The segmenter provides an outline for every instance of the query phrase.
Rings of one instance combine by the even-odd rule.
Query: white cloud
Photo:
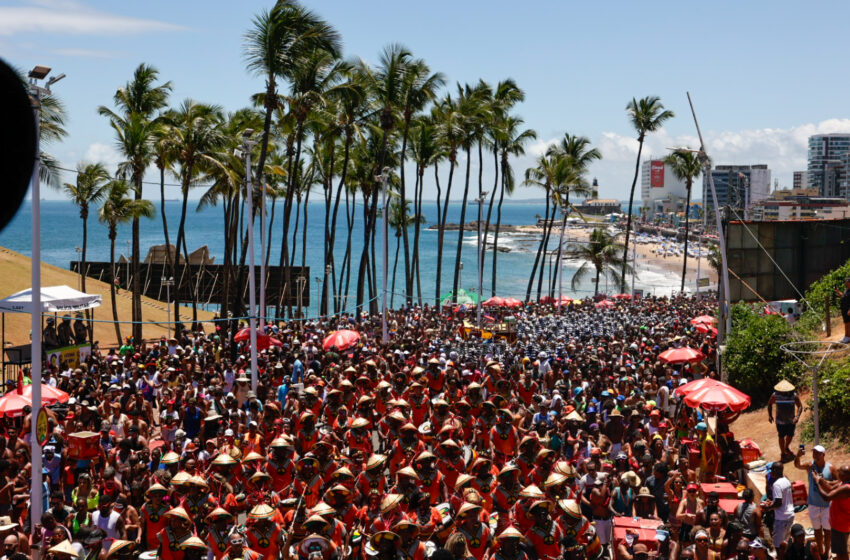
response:
[[[0,36],[4,35],[8,36],[29,33],[42,33],[84,35],[123,35],[159,31],[172,31],[184,29],[182,26],[154,20],[128,17],[99,11],[85,6],[71,0],[38,0],[28,2],[24,5],[0,7]]]
[[[830,119],[816,123],[809,123],[783,129],[773,128],[714,131],[705,132],[706,149],[715,164],[768,164],[774,178],[779,178],[781,186],[790,186],[792,171],[805,170],[807,165],[807,148],[809,136],[822,133],[850,132],[850,119]],[[612,132],[603,132],[598,146],[603,155],[603,160],[592,167],[591,171],[598,174],[604,196],[623,198],[628,196],[627,188],[631,183],[638,146],[637,138]],[[671,135],[665,128],[647,137],[643,147],[642,158],[661,157],[669,153],[669,148],[687,146],[696,148],[700,145],[697,135]]]
[[[531,144],[526,148],[526,153],[531,155],[535,159],[542,155],[547,151],[549,147],[555,144],[559,141],[559,137],[557,137],[546,140],[538,139]]]
[[[124,159],[118,151],[112,146],[98,142],[94,142],[88,146],[83,159],[88,162],[95,163],[101,163],[105,165],[110,173],[114,174],[120,162]]]

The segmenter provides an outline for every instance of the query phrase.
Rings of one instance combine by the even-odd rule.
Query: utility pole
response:
[[[266,313],[266,300],[265,293],[266,271],[265,261],[266,249],[266,216],[265,203],[266,199],[265,178],[262,170],[258,170],[259,177],[261,184],[260,213],[260,219],[261,223],[260,230],[261,254],[260,263],[260,276],[259,291],[260,305],[259,322],[262,332],[265,333],[265,329],[266,321],[265,317]]]
[[[40,114],[43,95],[49,95],[51,86],[66,76],[64,73],[49,79],[44,87],[38,86],[38,81],[47,77],[52,69],[44,66],[35,66],[29,73],[29,90],[35,123],[36,151],[31,186],[31,206],[32,210],[31,225],[31,297],[32,301],[31,318],[32,339],[31,344],[31,353],[32,407],[30,433],[31,439],[31,487],[29,520],[32,534],[36,531],[36,525],[40,524],[43,506],[42,454],[37,435],[37,422],[42,402],[41,388],[43,360],[41,334],[42,304],[41,300],[40,213]],[[42,547],[46,550],[46,544],[42,542]]]
[[[166,306],[167,310],[167,318],[168,322],[167,327],[169,334],[172,327],[170,307],[171,303],[170,294],[170,288],[174,285],[174,281],[173,277],[161,277],[161,285],[165,286],[167,292],[166,296],[167,304]]]
[[[254,243],[253,184],[251,174],[251,150],[257,141],[249,140],[253,133],[253,129],[244,129],[243,134],[243,142],[242,146],[245,158],[246,188],[246,209],[248,216],[249,268],[249,310],[248,321],[251,368],[251,385],[252,389],[256,394],[258,383],[256,316],[255,256]]]
[[[697,131],[700,141],[700,149],[697,153],[700,161],[704,165],[713,202],[721,259],[720,282],[722,295],[719,302],[720,317],[717,343],[718,347],[717,358],[717,367],[723,381],[727,381],[727,374],[722,368],[721,356],[725,345],[725,339],[731,330],[731,320],[728,301],[729,295],[729,281],[725,234],[711,169],[711,161],[705,151],[705,146],[691,98],[688,91],[687,95]]]

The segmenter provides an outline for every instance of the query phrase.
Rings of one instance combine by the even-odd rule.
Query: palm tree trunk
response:
[[[307,245],[308,223],[308,216],[309,200],[311,191],[309,188],[305,194],[305,198],[303,206],[303,222],[302,237],[301,260],[301,264],[302,270],[306,265],[306,251]]]
[[[441,191],[437,164],[434,165],[435,180],[437,188],[438,235],[437,252],[437,259],[435,285],[435,305],[440,306],[441,289],[442,259],[445,228],[449,198],[451,190],[455,162],[455,158],[450,157],[450,169],[445,199],[441,211],[440,202],[440,191]]]
[[[531,270],[527,287],[526,298],[526,302],[530,301],[534,283],[537,272],[538,265],[542,255],[545,259],[546,230],[544,221],[544,228],[543,233],[536,255],[534,263]],[[549,214],[550,198],[549,187],[548,182],[545,188],[546,197],[545,195],[545,205],[544,220],[548,219]]]
[[[493,207],[497,189],[499,184],[498,150],[494,147],[493,153],[494,157],[494,183],[490,195],[490,199],[488,203],[488,208],[485,221],[482,241],[481,254],[481,266],[483,271],[486,260],[486,248],[490,227]],[[491,283],[491,295],[495,296],[494,286]]]
[[[502,164],[502,173],[500,187],[499,201],[497,207],[497,216],[494,234],[493,253],[493,260],[491,274],[491,282],[492,296],[496,296],[497,284],[497,271],[498,249],[498,243],[500,230],[502,211],[502,206],[504,199],[506,184],[506,166],[504,162]]]
[[[272,201],[267,230],[267,243],[265,259],[265,265],[267,272],[269,267],[272,242],[273,226],[274,222],[277,198],[275,196]]]
[[[594,282],[595,287],[594,292],[594,296],[595,298],[598,294],[599,290],[599,286],[600,272],[599,268],[596,268],[595,283]]]
[[[635,190],[640,168],[640,161],[644,139],[643,134],[639,138],[639,149],[637,155],[633,180],[630,191],[627,221],[627,226],[625,234],[623,260],[621,270],[621,280],[620,292],[623,293],[625,292],[626,273],[632,218],[633,203]]]
[[[350,203],[350,198],[355,196],[347,189],[345,190],[346,200],[346,209],[347,235],[346,248],[340,278],[340,287],[337,292],[344,297],[339,306],[340,311],[346,308],[350,285],[350,280],[352,265],[352,244],[353,228],[355,217],[355,206],[353,202]],[[344,282],[344,290],[343,287],[343,280]]]
[[[379,190],[375,184],[372,189],[372,202],[368,217],[364,222],[364,245],[362,250],[359,270],[358,274],[357,303],[358,322],[360,319],[362,310],[364,282],[366,278],[367,267],[369,266],[370,242],[370,232],[373,240],[377,214],[377,202],[379,194]],[[383,173],[386,155],[388,140],[389,128],[382,128],[382,136],[380,152],[379,153],[378,172]]]
[[[138,216],[133,218],[132,227],[132,252],[131,257],[132,279],[132,292],[131,296],[133,325],[131,330],[135,344],[142,344],[142,325],[140,269],[139,265],[140,255],[140,219]],[[136,179],[135,200],[142,200],[142,172],[138,172]]]
[[[339,206],[343,188],[346,180],[349,161],[351,140],[351,134],[346,131],[346,136],[343,163],[339,183],[338,183],[332,216],[332,223],[330,231],[330,237],[328,245],[328,254],[327,258],[332,267],[330,280],[332,290],[336,282],[336,269],[334,252],[335,246],[336,230]],[[333,307],[335,314],[337,311],[336,300],[333,300]],[[332,299],[336,292],[328,294]],[[331,302],[328,302],[328,309],[331,308]],[[323,290],[323,294],[327,294],[328,290]],[[328,277],[324,280],[328,283]]]
[[[87,243],[87,233],[88,205],[82,210],[83,231],[81,257],[80,267],[81,281],[81,291],[86,293],[86,281]],[[87,309],[85,313],[88,327],[87,328],[89,341],[93,343],[93,325],[91,321],[91,317],[90,310]]]
[[[471,162],[471,153],[470,149],[466,149],[467,160],[465,176],[465,184],[464,193],[462,201],[461,214],[459,224],[454,277],[453,286],[453,302],[457,303],[457,294],[460,276],[460,264],[462,256],[462,248],[465,218],[469,189],[470,172]]]
[[[175,260],[179,258],[181,246],[184,246],[184,260],[183,269],[179,276],[175,274],[177,282],[175,286],[174,301],[174,319],[176,323],[180,322],[179,314],[180,298],[179,296],[184,285],[188,264],[188,252],[185,248],[185,225],[188,202],[188,181],[184,180],[182,189],[182,200],[181,213],[175,249]],[[191,289],[191,273],[189,280]]]
[[[299,193],[297,200],[295,211],[296,218],[293,230],[292,244],[291,255],[289,261],[291,265],[295,262],[296,253],[297,245],[297,238],[299,229],[301,213],[301,203],[302,201],[301,196]]]
[[[690,179],[686,183],[687,191],[686,198],[685,219],[684,252],[682,274],[680,292],[684,292],[687,272],[688,247],[689,235],[689,212],[692,184],[692,180]]]
[[[399,258],[400,246],[400,236],[396,235],[396,241],[397,239],[394,261],[392,276],[392,281],[390,295],[390,303],[389,308],[392,309],[394,304],[395,289],[396,283],[396,276]]]
[[[540,299],[542,291],[542,283],[546,266],[546,254],[553,224],[557,207],[554,203],[552,206],[552,212],[551,216],[547,216],[544,238],[544,248],[541,265],[539,272],[537,287],[537,299]]]
[[[416,178],[414,202],[414,239],[413,243],[412,268],[411,274],[413,275],[416,286],[418,304],[422,306],[422,296],[419,257],[421,220],[418,218],[421,216],[422,196],[422,188],[421,188],[423,177],[424,167],[416,165]]]
[[[110,226],[110,268],[111,272],[110,291],[113,319],[114,326],[118,345],[122,344],[120,325],[118,321],[118,317],[116,297],[116,287],[115,282],[116,278],[115,269],[115,241],[116,235],[114,226]]]
[[[413,277],[411,273],[410,258],[409,237],[407,224],[403,224],[402,229],[402,235],[404,247],[405,290],[405,302],[408,306],[412,303],[413,283]],[[406,201],[405,167],[406,153],[410,124],[411,113],[409,111],[406,115],[402,141],[402,147],[400,155],[400,202],[403,208]]]

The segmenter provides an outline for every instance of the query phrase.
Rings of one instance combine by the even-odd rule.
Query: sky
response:
[[[304,4],[332,23],[342,35],[346,57],[375,62],[382,47],[399,42],[446,76],[449,85],[514,78],[527,96],[515,111],[539,137],[513,165],[519,174],[565,132],[587,136],[604,157],[589,170],[599,180],[601,197],[628,199],[638,145],[624,108],[630,99],[655,94],[676,115],[661,131],[648,137],[643,154],[663,157],[671,146],[699,146],[685,92],[691,92],[710,156],[718,164],[768,163],[781,187],[790,186],[793,171],[806,169],[806,142],[811,133],[850,132],[847,92],[850,76],[842,70],[850,2],[826,1],[815,4],[781,0],[674,2],[535,0],[520,3],[497,0],[432,0],[428,2],[376,0],[304,0]],[[123,2],[82,0],[1,0],[0,5],[0,57],[24,71],[40,63],[68,76],[53,88],[69,109],[68,139],[46,149],[70,169],[80,161],[100,161],[113,168],[120,161],[107,120],[96,113],[98,105],[111,105],[112,95],[142,62],[155,66],[173,85],[172,104],[191,98],[233,110],[247,106],[250,95],[263,89],[263,81],[244,70],[243,36],[255,14],[274,5],[269,1],[155,0]],[[518,188],[515,198],[541,198],[540,189]],[[429,182],[424,197],[433,199],[437,190]],[[44,198],[62,198],[59,193],[42,190]],[[157,197],[153,185],[146,196]]]

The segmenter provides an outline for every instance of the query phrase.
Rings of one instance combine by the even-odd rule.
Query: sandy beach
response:
[[[642,271],[662,272],[666,274],[681,278],[684,256],[670,256],[658,255],[655,251],[660,244],[632,244],[630,241],[630,245],[636,248],[637,273],[639,276]],[[592,228],[571,226],[568,225],[565,234],[565,239],[581,242],[587,242]],[[687,257],[686,289],[694,290],[696,282],[698,265],[696,258]],[[709,277],[711,286],[716,284],[717,276],[714,270],[710,268],[706,259],[702,259],[699,273],[700,277]],[[519,226],[515,228],[517,232],[542,235],[544,228],[536,226]]]

